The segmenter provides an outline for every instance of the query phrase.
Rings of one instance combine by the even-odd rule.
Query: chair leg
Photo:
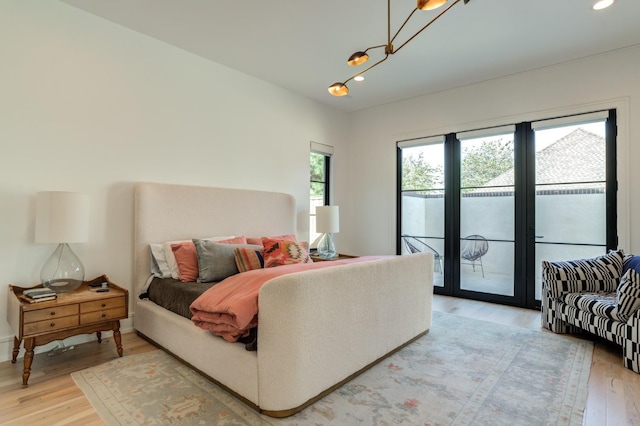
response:
[[[482,260],[481,256],[479,259],[479,260],[482,273],[482,277],[484,278],[485,277],[484,272]]]

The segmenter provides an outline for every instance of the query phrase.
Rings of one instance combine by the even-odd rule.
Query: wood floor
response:
[[[36,354],[28,387],[21,386],[22,358],[14,365],[9,361],[0,363],[0,425],[99,425],[103,424],[81,391],[75,385],[69,373],[118,358],[112,338],[105,338],[101,344],[94,342],[78,345],[74,349],[52,356],[45,354]],[[633,373],[622,366],[620,347],[596,339],[589,385],[589,394],[584,417],[584,425],[640,425],[640,374]],[[509,325],[540,330],[540,313],[534,311],[442,296],[434,296],[434,310]],[[133,333],[126,333],[122,337],[125,356],[155,350],[153,346]]]

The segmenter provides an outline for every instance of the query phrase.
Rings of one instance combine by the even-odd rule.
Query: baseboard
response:
[[[4,336],[0,338],[0,362],[3,362],[11,360],[13,348],[14,336]],[[95,334],[83,334],[81,335],[73,336],[63,340],[62,343],[66,347],[98,340]],[[61,345],[61,341],[54,341],[45,345],[39,346],[34,349],[35,354],[44,353],[54,349]],[[129,318],[120,321],[121,325],[120,332],[122,333],[134,332],[133,323],[133,314]],[[112,336],[112,332],[106,331],[102,333],[103,338]],[[23,344],[17,359],[22,359],[24,355]]]

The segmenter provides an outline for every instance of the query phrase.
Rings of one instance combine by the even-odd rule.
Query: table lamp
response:
[[[316,232],[323,234],[317,246],[317,256],[323,258],[329,259],[335,257],[337,253],[333,240],[332,234],[339,232],[339,206],[318,206],[316,209]]]
[[[70,292],[78,288],[83,283],[85,270],[81,261],[67,244],[88,241],[89,225],[89,195],[71,192],[37,192],[36,206],[35,243],[58,243],[58,246],[42,267],[40,278],[43,285],[58,293]]]

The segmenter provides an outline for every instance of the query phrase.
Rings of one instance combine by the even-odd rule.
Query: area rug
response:
[[[591,342],[548,332],[508,326],[435,312],[431,332],[375,366],[296,415],[283,419],[274,419],[258,414],[194,371],[161,350],[122,358],[72,374],[73,378],[107,425],[150,425],[163,424],[186,425],[381,425],[581,425],[586,396],[593,346]]]

